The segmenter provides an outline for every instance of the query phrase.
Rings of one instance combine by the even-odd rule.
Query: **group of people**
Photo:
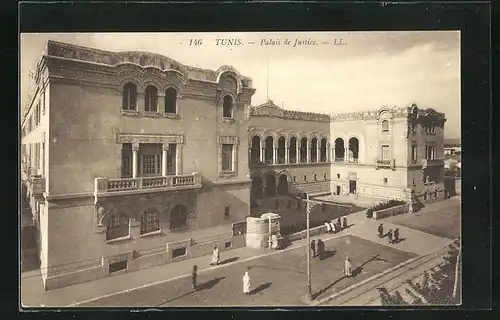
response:
[[[340,231],[348,227],[346,217],[345,217],[341,220],[340,216],[335,223],[333,220],[330,222],[326,221],[325,223],[326,229],[328,233],[335,233]]]
[[[391,229],[387,232],[387,236],[388,238],[389,244],[395,244],[399,243],[400,239],[400,232],[398,228],[397,227],[394,231]],[[384,228],[382,222],[378,227],[378,234],[379,238],[383,238],[384,236]]]
[[[316,241],[313,239],[310,244],[310,248],[312,253],[312,258],[319,257],[321,261],[324,258],[325,246],[324,242],[320,239],[319,239]]]

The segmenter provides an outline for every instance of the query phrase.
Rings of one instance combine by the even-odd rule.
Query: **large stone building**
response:
[[[220,226],[234,227],[251,215],[251,207],[260,207],[259,213],[280,207],[280,196],[287,197],[290,192],[305,192],[314,195],[355,193],[367,197],[412,199],[412,195],[423,201],[442,195],[442,152],[444,116],[431,110],[418,110],[416,106],[334,116],[286,110],[269,101],[262,105],[251,107],[252,81],[230,66],[223,66],[214,71],[187,66],[166,57],[146,52],[112,52],[49,41],[35,73],[36,89],[22,118],[22,178],[39,233],[38,241],[43,282],[48,289],[104,277],[111,273],[136,270],[208,253],[216,241],[224,250],[244,246],[245,242],[239,231],[204,242],[194,240],[185,232]]]
[[[333,146],[332,152],[331,173],[332,178],[331,189],[333,195],[347,195],[351,194],[360,197],[394,199],[423,202],[444,197],[443,139],[445,118],[443,114],[431,109],[419,110],[416,104],[403,107],[385,107],[372,111],[338,114],[332,116],[330,133]]]

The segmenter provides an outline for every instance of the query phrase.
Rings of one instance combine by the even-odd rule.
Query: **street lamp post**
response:
[[[311,268],[311,259],[310,254],[311,256],[310,243],[310,212],[316,205],[321,204],[320,202],[309,200],[309,195],[310,194],[306,193],[306,231],[307,243],[306,247],[307,253],[307,272],[308,282],[306,295],[305,297],[307,301],[312,301]],[[300,195],[298,198],[303,199]]]

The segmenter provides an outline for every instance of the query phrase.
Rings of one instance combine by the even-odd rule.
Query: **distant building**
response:
[[[457,154],[461,153],[461,140],[459,139],[444,139],[444,154],[447,155]]]

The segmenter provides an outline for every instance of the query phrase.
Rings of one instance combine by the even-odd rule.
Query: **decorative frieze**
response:
[[[238,145],[239,143],[239,137],[235,136],[218,136],[217,141],[218,144],[225,144]]]
[[[307,121],[327,122],[331,121],[328,115],[324,114],[305,112],[288,110],[281,108],[275,104],[272,100],[268,100],[267,102],[261,105],[251,107],[250,112],[250,116],[257,116],[276,117],[286,119],[291,119]]]
[[[184,135],[167,135],[145,134],[127,134],[117,133],[117,143],[157,143],[170,144],[168,143],[176,144],[180,144],[184,143]]]

